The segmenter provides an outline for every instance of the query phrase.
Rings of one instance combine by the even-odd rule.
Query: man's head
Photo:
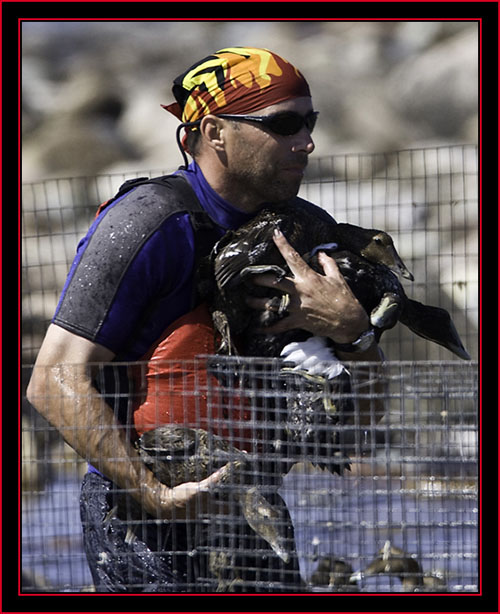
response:
[[[308,156],[314,148],[310,135],[316,119],[312,106],[309,87],[301,73],[292,64],[267,49],[237,48],[224,49],[201,60],[175,79],[173,89],[176,102],[164,107],[180,119],[187,132],[183,145],[211,177],[216,190],[220,184],[237,205],[232,188],[260,193],[251,195],[257,200],[267,196],[274,200],[283,200],[297,193]]]

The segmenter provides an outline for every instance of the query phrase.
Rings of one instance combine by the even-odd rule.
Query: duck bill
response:
[[[396,275],[401,276],[411,281],[414,281],[414,277],[410,271],[407,268],[398,254],[394,248],[392,249],[393,253],[392,255],[393,263],[389,267]]]
[[[413,275],[401,261],[401,267],[399,267],[399,274],[403,277],[411,281],[414,281],[414,277]]]

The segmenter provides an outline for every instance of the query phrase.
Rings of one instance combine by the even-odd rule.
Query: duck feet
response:
[[[397,323],[399,316],[401,302],[400,297],[393,293],[387,292],[383,296],[378,305],[371,311],[370,318],[371,324],[376,328],[385,329],[392,328]]]
[[[221,340],[220,344],[216,352],[217,354],[233,356],[234,355],[239,355],[232,341],[231,334],[231,328],[227,316],[223,311],[215,310],[212,314],[212,318],[215,330],[220,334]]]
[[[258,275],[268,273],[274,273],[276,276],[278,282],[282,280],[286,275],[286,271],[281,267],[277,265],[251,265],[242,269],[240,273],[240,278],[243,279],[251,275]]]

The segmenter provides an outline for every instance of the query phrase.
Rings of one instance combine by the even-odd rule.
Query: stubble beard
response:
[[[294,197],[298,194],[302,181],[302,177],[282,177],[279,170],[274,169],[267,171],[253,168],[248,170],[235,179],[235,185],[239,186],[240,192],[247,194],[257,207],[265,203],[276,203],[286,201]]]

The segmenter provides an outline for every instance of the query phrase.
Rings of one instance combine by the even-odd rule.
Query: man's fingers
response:
[[[260,286],[277,289],[283,292],[288,293],[292,293],[295,287],[294,280],[290,278],[284,278],[278,281],[275,275],[266,273],[252,276],[252,282],[257,285]]]
[[[293,275],[297,278],[304,277],[311,269],[296,250],[290,245],[283,234],[279,229],[275,229],[273,237],[274,242],[283,257],[287,263]]]
[[[330,277],[338,277],[336,278],[343,277],[335,260],[329,256],[324,252],[320,251],[318,254],[318,261],[321,265],[325,274]]]
[[[294,278],[286,277],[280,280],[273,274],[266,273],[253,277],[252,281],[257,285],[278,289],[286,293],[292,293],[295,288],[295,282],[299,279],[303,279],[313,271],[298,252],[293,248],[279,229],[275,229],[273,237],[274,242],[286,262]]]
[[[216,471],[210,475],[206,478],[197,483],[198,490],[202,492],[208,492],[211,488],[228,475],[233,468],[234,462],[229,462],[221,468]]]

